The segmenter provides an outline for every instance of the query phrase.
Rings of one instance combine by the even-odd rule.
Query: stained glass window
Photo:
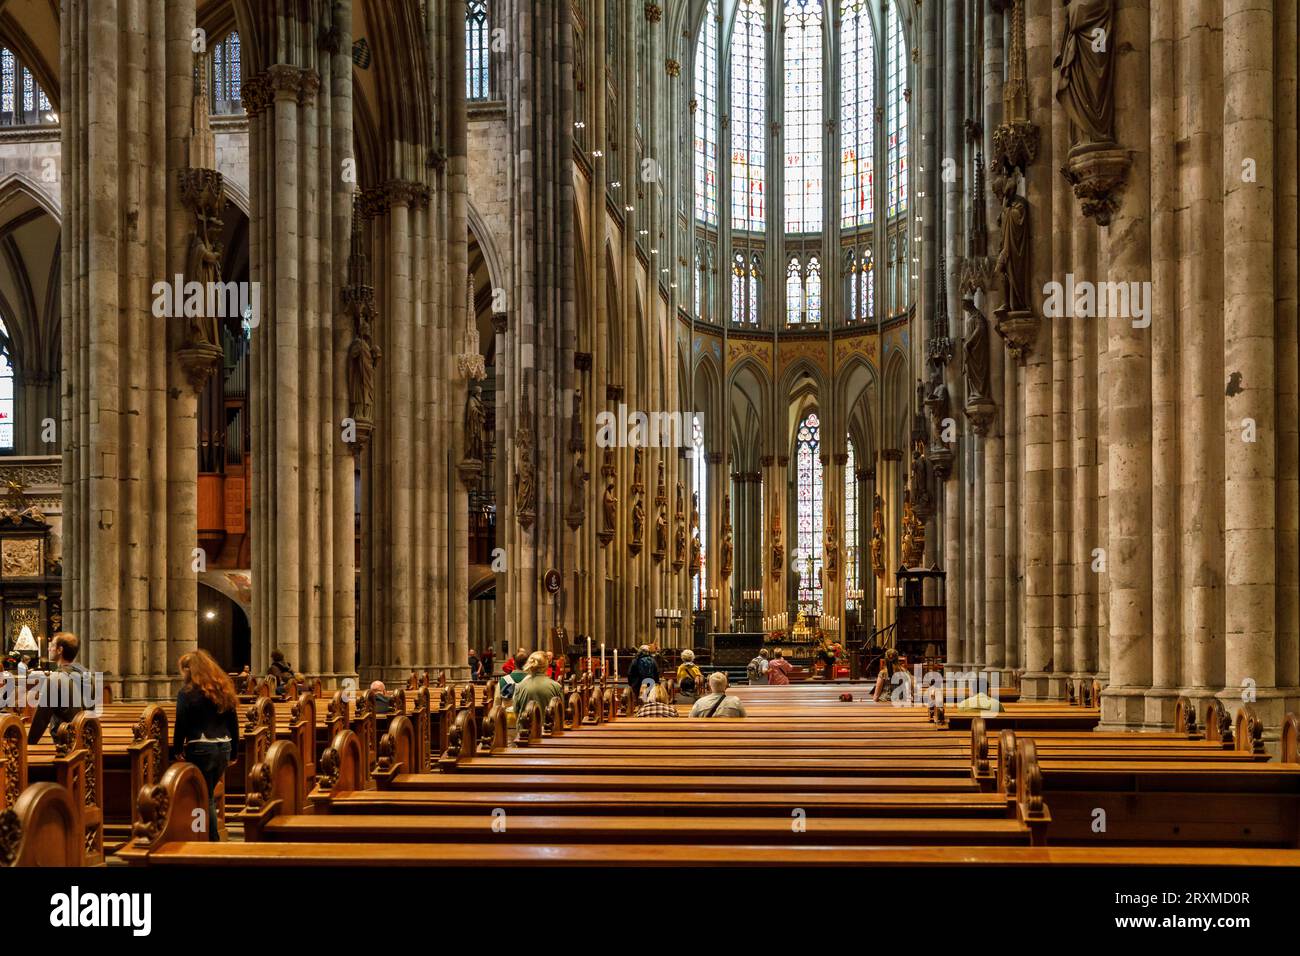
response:
[[[847,250],[845,269],[847,288],[846,312],[849,322],[862,322],[874,316],[874,273],[872,251],[868,248],[859,252],[853,249]]]
[[[841,226],[846,229],[855,229],[872,224],[874,220],[874,176],[875,44],[868,0],[842,0],[840,27],[841,82],[840,97],[841,187]]]
[[[0,320],[0,449],[12,450],[14,446],[14,373],[10,360],[10,350],[9,337],[4,323]]]
[[[796,434],[795,452],[797,505],[796,528],[795,570],[799,575],[798,599],[800,604],[809,606],[820,614],[822,603],[823,478],[819,442],[819,417],[813,412],[808,414],[800,424]]]
[[[733,258],[731,299],[732,315],[732,322],[739,325],[746,320],[746,281],[747,271],[743,254],[737,253]]]
[[[783,127],[785,150],[785,232],[797,234],[819,231],[822,227],[822,191],[823,67],[822,44],[823,6],[821,0],[786,0],[784,10],[784,110]]]
[[[7,117],[14,114],[16,101],[15,93],[17,76],[16,65],[16,60],[12,52],[6,48],[0,48],[0,112]]]
[[[858,585],[858,486],[856,475],[856,450],[851,435],[847,440],[847,461],[845,466],[844,481],[845,520],[844,524],[845,582],[846,589],[856,589]]]
[[[695,414],[692,423],[692,444],[693,452],[692,489],[698,502],[701,566],[699,574],[695,577],[692,585],[696,607],[703,608],[704,604],[702,599],[707,583],[707,477],[706,472],[707,464],[702,421],[700,414]]]
[[[808,262],[805,292],[806,296],[806,322],[810,324],[819,324],[821,319],[821,286],[820,263],[818,257],[814,256]]]
[[[795,258],[791,258],[787,266],[786,287],[786,298],[787,322],[792,325],[801,323],[803,310],[803,289],[801,268],[799,261]]]
[[[30,70],[19,61],[14,53],[7,48],[0,47],[0,125],[11,126],[46,124],[56,122],[48,98]]]
[[[242,111],[240,70],[241,46],[240,35],[233,30],[212,47],[211,66],[211,109],[214,114],[228,114]]]
[[[717,135],[718,83],[718,28],[716,0],[709,0],[696,48],[694,89],[695,109],[693,121],[694,128],[695,184],[695,216],[698,221],[715,226],[718,221],[718,140]]]
[[[765,223],[764,189],[766,128],[765,113],[766,86],[764,9],[761,0],[739,0],[731,44],[730,59],[731,79],[729,125],[731,131],[732,225],[736,230],[761,231]]]
[[[889,4],[886,19],[886,128],[888,152],[887,205],[890,218],[907,210],[908,177],[908,132],[906,91],[907,87],[907,58],[906,42],[895,1]]]
[[[757,325],[759,320],[760,300],[761,256],[756,253],[751,256],[748,282],[749,298],[747,318],[750,325]]]
[[[491,40],[488,15],[488,6],[486,0],[467,0],[465,33],[466,45],[467,97],[472,100],[489,99],[490,61]]]

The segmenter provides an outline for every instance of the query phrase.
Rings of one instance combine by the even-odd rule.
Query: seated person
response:
[[[525,677],[515,688],[513,696],[514,713],[522,715],[528,701],[535,701],[539,709],[544,713],[552,698],[563,697],[563,688],[559,683],[547,676],[546,671],[548,664],[545,652],[537,651],[530,654],[524,665]]]
[[[635,717],[678,717],[676,708],[669,703],[667,691],[663,684],[657,682],[647,677],[642,683],[640,697],[641,702],[635,713]]]
[[[370,686],[375,715],[389,714],[392,709],[392,696],[387,694],[386,686],[382,680],[374,680]]]
[[[506,706],[510,706],[517,685],[525,679],[527,675],[523,668],[529,656],[527,651],[520,649],[506,662],[509,666],[498,681],[497,688],[497,693],[500,698],[508,702]]]
[[[49,652],[52,660],[57,662],[59,668],[49,675],[44,686],[37,689],[39,698],[28,736],[29,746],[38,743],[48,726],[52,740],[63,725],[71,721],[86,707],[95,705],[89,671],[75,660],[79,650],[79,640],[73,633],[59,632],[54,635],[50,643]]]
[[[1003,708],[999,701],[985,693],[980,692],[962,700],[957,706],[958,711],[978,711],[996,713],[1001,712]]]
[[[709,718],[713,717],[744,718],[746,714],[740,699],[726,694],[729,682],[726,674],[720,671],[716,671],[708,677],[708,694],[699,698],[693,706],[689,716]]]
[[[276,694],[283,694],[285,685],[294,673],[291,665],[286,661],[284,653],[278,649],[274,649],[271,654],[271,663],[267,671],[267,675],[276,681]]]
[[[681,651],[681,663],[677,670],[676,678],[678,690],[678,696],[685,702],[693,702],[704,689],[704,681],[702,672],[695,662],[695,654],[691,649]]]
[[[894,672],[898,657],[897,649],[889,648],[880,662],[880,667],[873,695],[871,700],[878,702],[885,690],[886,685]]]

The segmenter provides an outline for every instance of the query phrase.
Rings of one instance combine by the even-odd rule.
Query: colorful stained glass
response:
[[[797,258],[791,258],[788,264],[786,282],[786,301],[787,323],[792,325],[801,324],[803,319],[803,289],[801,267]]]
[[[842,0],[839,37],[841,70],[840,101],[841,184],[841,227],[849,230],[871,225],[874,220],[875,41],[868,0]]]
[[[798,597],[799,603],[810,607],[820,613],[822,606],[823,479],[819,438],[820,422],[816,413],[812,412],[805,417],[797,429],[795,447],[797,510],[796,518],[795,571],[800,575]]]
[[[13,449],[15,424],[14,417],[14,372],[10,360],[10,340],[4,323],[0,320],[0,449]]]
[[[730,70],[731,76],[729,126],[731,132],[732,220],[733,229],[745,231],[762,231],[765,224],[764,189],[767,133],[765,108],[766,82],[765,60],[766,40],[763,3],[759,0],[739,0],[730,50]]]
[[[844,525],[845,575],[845,589],[856,589],[858,585],[858,486],[856,475],[856,450],[851,435],[847,440],[847,458],[844,475],[845,520]]]
[[[483,0],[467,0],[465,29],[466,47],[467,97],[472,100],[488,99],[490,95],[490,33],[487,1]]]
[[[822,202],[823,66],[822,43],[823,7],[821,0],[786,0],[784,10],[784,103],[783,128],[785,148],[784,206],[786,234],[817,233],[822,227]]]
[[[693,589],[696,607],[703,607],[703,596],[707,581],[707,530],[708,526],[707,503],[707,464],[702,421],[700,414],[695,414],[692,421],[692,447],[693,451],[692,488],[698,502],[701,568],[699,573],[693,580]]]
[[[238,33],[233,30],[212,47],[211,68],[211,87],[210,104],[212,112],[218,114],[238,113],[241,109],[241,82],[240,71],[241,41]]]
[[[716,0],[709,1],[696,45],[694,89],[695,108],[694,119],[694,207],[696,220],[709,225],[718,225],[718,28]]]
[[[889,217],[906,212],[908,197],[908,106],[906,99],[908,58],[904,33],[897,8],[897,0],[888,5],[886,21],[886,128],[888,152],[887,205]]]

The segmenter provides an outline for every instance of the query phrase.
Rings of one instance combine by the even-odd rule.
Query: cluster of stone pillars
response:
[[[1031,219],[1031,283],[1037,328],[1001,328],[1008,348],[989,363],[1000,405],[986,435],[966,431],[944,498],[945,555],[964,588],[949,591],[949,659],[957,664],[1023,668],[1027,698],[1061,697],[1065,677],[1098,676],[1107,687],[1102,702],[1105,727],[1168,727],[1177,695],[1252,704],[1272,729],[1300,694],[1297,532],[1296,183],[1296,116],[1296,3],[1128,0],[1086,6],[1113,17],[1110,35],[1096,38],[1112,56],[1114,139],[1125,161],[1107,177],[1084,172],[1072,183],[1057,171],[1078,164],[1070,115],[1057,100],[1054,59],[1077,10],[1034,0],[985,4],[960,1],[944,5],[941,40],[958,65],[943,86],[943,154],[967,159],[944,195],[944,235],[954,316],[970,292],[987,316],[998,312],[1000,292],[966,239],[978,196],[973,153],[991,158],[1017,51],[1015,17],[1023,17],[1028,119],[1038,130],[1038,150],[1024,172]],[[1052,281],[1078,296],[1064,308],[1131,300],[1123,315],[1046,314]],[[997,256],[999,203],[989,201],[990,256]],[[948,365],[948,389],[962,395],[963,377],[956,362]]]

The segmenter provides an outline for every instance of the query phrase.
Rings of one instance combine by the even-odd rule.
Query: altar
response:
[[[715,667],[743,666],[758,655],[763,646],[765,635],[760,632],[715,632],[708,635],[711,662]]]

